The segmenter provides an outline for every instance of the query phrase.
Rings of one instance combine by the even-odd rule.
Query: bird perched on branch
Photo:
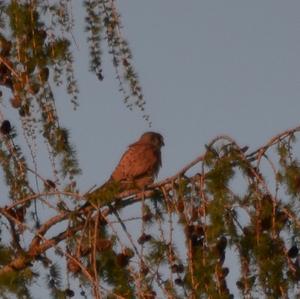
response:
[[[164,146],[164,141],[161,134],[154,132],[146,132],[141,136],[139,140],[129,146],[127,150],[122,156],[119,162],[108,181],[100,187],[87,195],[87,200],[93,200],[108,192],[104,192],[112,187],[116,186],[118,192],[135,189],[143,190],[148,185],[154,182],[161,166],[161,147]]]

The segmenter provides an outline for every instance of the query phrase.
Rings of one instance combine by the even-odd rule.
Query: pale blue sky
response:
[[[147,111],[151,117],[153,125],[152,129],[161,132],[165,137],[166,144],[163,154],[163,167],[160,173],[160,178],[170,175],[204,150],[204,145],[217,135],[225,133],[230,135],[242,144],[247,144],[254,148],[264,142],[275,133],[300,123],[300,58],[300,2],[287,0],[217,1],[188,1],[168,0],[162,1],[124,0],[118,2],[124,27],[123,33],[129,42],[147,103]],[[82,187],[86,188],[94,184],[99,184],[108,178],[124,149],[143,132],[148,129],[139,112],[129,112],[122,101],[112,69],[109,56],[105,54],[104,81],[100,82],[87,71],[87,49],[83,35],[75,31],[75,37],[80,46],[80,50],[76,51],[77,73],[80,85],[80,106],[77,112],[63,115],[65,125],[71,129],[73,140],[77,148],[84,173]],[[76,6],[75,17],[79,25],[83,25],[83,15]]]

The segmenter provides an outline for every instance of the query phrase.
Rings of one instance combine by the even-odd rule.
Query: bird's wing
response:
[[[131,145],[121,158],[121,159],[111,176],[112,180],[119,181],[138,178],[146,175],[155,176],[159,170],[160,164],[160,155],[155,149],[152,145],[144,144],[140,143],[136,143]]]

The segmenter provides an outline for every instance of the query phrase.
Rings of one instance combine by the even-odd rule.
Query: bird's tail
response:
[[[101,207],[102,206],[114,200],[116,194],[120,192],[118,185],[120,185],[112,179],[111,178],[102,185],[96,189],[92,191],[85,194],[84,196],[87,200],[85,204],[79,209],[81,210],[87,208],[87,207],[92,205]]]

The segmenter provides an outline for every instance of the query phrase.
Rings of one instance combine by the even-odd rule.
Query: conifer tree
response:
[[[74,22],[71,1],[5,0],[0,2],[0,100],[9,108],[5,110],[0,107],[0,168],[7,190],[1,190],[0,220],[0,298],[33,298],[32,289],[37,282],[47,289],[44,297],[61,298],[178,298],[232,298],[236,289],[242,298],[285,298],[297,296],[300,275],[299,252],[300,219],[298,215],[300,187],[300,165],[297,155],[297,137],[300,127],[285,131],[273,137],[257,150],[239,145],[230,136],[218,136],[209,143],[203,153],[174,175],[150,186],[145,190],[118,192],[118,186],[111,186],[99,193],[83,194],[76,187],[80,168],[69,130],[60,125],[54,89],[62,85],[76,109],[80,101],[78,85],[75,75],[72,48]],[[133,65],[131,51],[123,36],[120,16],[114,0],[84,0],[82,8],[86,13],[85,30],[91,56],[86,59],[90,69],[101,82],[104,78],[102,68],[102,49],[108,49],[124,103],[129,109],[139,108],[146,122],[151,123],[145,111],[145,103],[140,83]],[[53,170],[53,178],[42,177],[35,147],[37,143],[45,144],[45,153]],[[134,204],[139,214],[128,218],[126,213]],[[235,284],[228,282],[234,268],[239,274]],[[6,115],[8,109],[18,113],[18,117],[11,119]],[[83,205],[89,198],[91,205]],[[135,230],[130,225],[134,221]]]

